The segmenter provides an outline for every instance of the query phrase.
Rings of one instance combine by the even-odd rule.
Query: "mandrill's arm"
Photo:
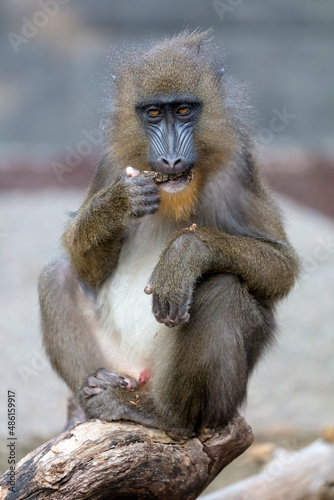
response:
[[[85,283],[94,288],[101,284],[110,274],[117,263],[125,230],[133,219],[157,212],[160,200],[157,188],[152,179],[141,176],[139,171],[128,166],[123,173],[109,186],[101,189],[84,203],[77,214],[70,222],[63,236],[63,243],[70,257],[71,266]]]
[[[157,320],[169,326],[173,326],[188,320],[189,316],[188,311],[196,281],[206,274],[221,273],[230,273],[238,276],[245,284],[250,292],[260,299],[274,301],[283,297],[288,293],[298,275],[299,267],[298,259],[294,251],[286,241],[278,241],[267,239],[230,235],[212,228],[205,227],[200,229],[188,229],[178,232],[165,248],[145,290],[148,294],[153,293],[153,312]]]

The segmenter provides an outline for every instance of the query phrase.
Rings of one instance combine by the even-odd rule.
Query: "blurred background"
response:
[[[145,43],[151,39],[174,34],[185,28],[214,27],[214,38],[226,51],[226,70],[248,85],[250,97],[254,110],[254,130],[258,141],[261,166],[285,213],[288,233],[304,262],[303,275],[291,295],[279,307],[278,315],[280,330],[278,342],[258,368],[251,381],[247,406],[243,411],[259,442],[270,440],[296,448],[318,437],[327,428],[334,425],[334,122],[334,3],[323,0],[279,0],[171,0],[167,2],[148,0],[2,0],[0,6],[0,195],[1,308],[0,395],[1,471],[7,470],[7,390],[16,391],[18,458],[61,431],[65,423],[66,388],[51,370],[43,352],[39,330],[36,282],[40,266],[57,248],[66,218],[66,211],[78,208],[93,171],[99,148],[98,124],[102,113],[106,111],[112,86],[113,48]],[[242,461],[231,464],[211,488],[233,481],[251,470]]]

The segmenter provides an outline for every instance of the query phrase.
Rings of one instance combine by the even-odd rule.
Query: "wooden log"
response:
[[[275,449],[273,459],[269,462],[261,473],[233,484],[216,492],[203,496],[200,500],[327,500],[334,499],[334,444],[328,443],[322,440],[317,440],[307,447],[299,451],[292,451],[281,448]]]
[[[1,490],[0,498],[9,500],[32,499],[101,499],[156,499],[191,500],[196,498],[223,468],[248,448],[254,439],[250,428],[242,417],[236,416],[227,427],[213,435],[207,434],[188,439],[173,438],[162,431],[145,427],[129,422],[117,422],[109,423],[98,420],[81,423],[46,443],[30,453],[16,465],[14,491],[9,489],[11,476],[8,471],[0,478]]]

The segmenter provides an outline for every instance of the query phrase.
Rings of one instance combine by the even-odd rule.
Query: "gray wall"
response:
[[[82,130],[96,126],[103,99],[108,93],[108,47],[128,43],[135,43],[151,37],[175,33],[185,27],[215,27],[215,38],[227,51],[227,70],[243,81],[250,83],[251,100],[256,110],[255,120],[258,130],[268,127],[275,110],[293,115],[286,127],[269,140],[275,145],[294,143],[322,148],[332,146],[334,134],[334,102],[333,95],[334,73],[334,2],[326,0],[201,0],[128,0],[124,2],[113,0],[2,0],[0,7],[0,55],[1,59],[0,82],[0,143],[6,144],[25,143],[63,149],[70,144],[76,144],[82,137]],[[54,13],[45,13],[40,5],[52,2]]]

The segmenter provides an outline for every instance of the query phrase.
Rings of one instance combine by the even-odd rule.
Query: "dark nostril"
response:
[[[166,158],[162,157],[161,160],[163,164],[167,166],[167,165],[171,168],[173,168],[182,164],[182,162],[181,158],[167,160]]]

